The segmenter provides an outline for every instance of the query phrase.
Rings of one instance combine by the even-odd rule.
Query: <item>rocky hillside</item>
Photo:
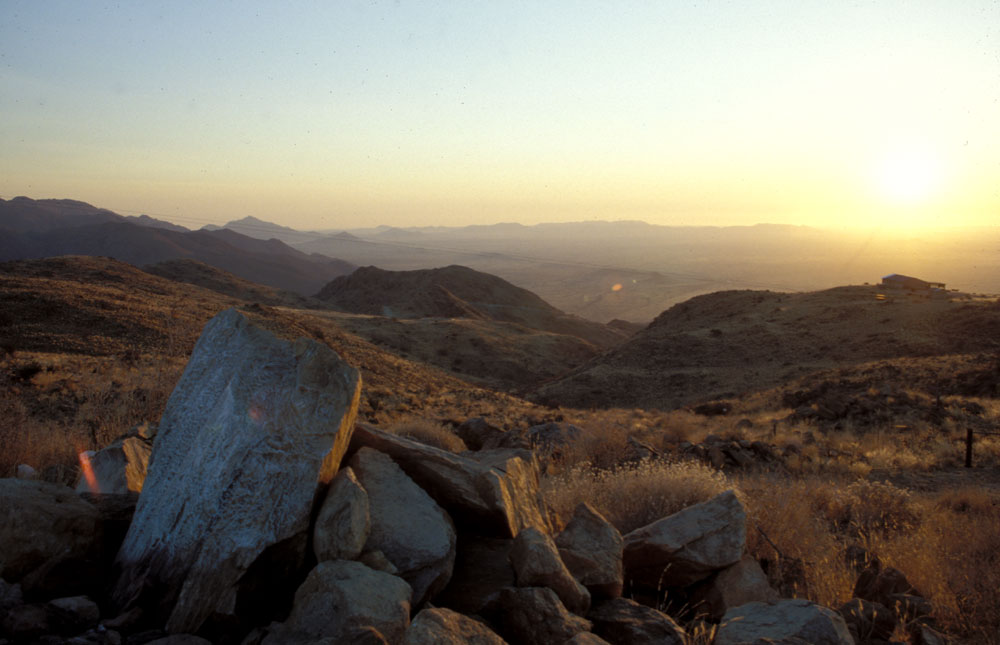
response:
[[[233,274],[196,260],[179,259],[166,261],[143,267],[146,272],[174,281],[187,283],[198,286],[238,299],[270,306],[281,306],[297,308],[313,308],[322,305],[317,300],[296,293],[262,285],[239,277]]]
[[[1000,327],[1000,306],[992,299],[973,299],[959,294],[937,297],[885,291],[876,286],[853,286],[808,293],[780,293],[765,291],[729,291],[700,296],[670,308],[632,338],[561,379],[542,386],[537,392],[538,400],[580,406],[673,408],[701,401],[735,396],[745,392],[772,387],[814,372],[884,359],[954,355],[994,350]]]
[[[388,271],[372,267],[362,267],[351,274],[334,279],[316,295],[339,311],[397,318],[464,318],[514,323],[538,330],[575,336],[599,347],[609,347],[619,343],[626,337],[621,331],[562,312],[532,293],[495,276],[455,265],[437,269],[406,271]]]

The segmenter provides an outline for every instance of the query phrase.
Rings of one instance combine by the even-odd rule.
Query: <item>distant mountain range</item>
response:
[[[313,295],[333,278],[353,271],[353,264],[319,254],[307,254],[275,239],[263,240],[249,237],[228,229],[191,231],[145,216],[130,218],[80,202],[69,200],[35,200],[20,197],[7,201],[0,199],[0,260],[26,259],[65,255],[106,256],[140,266],[178,259],[196,260],[227,271],[247,280],[308,296]]]

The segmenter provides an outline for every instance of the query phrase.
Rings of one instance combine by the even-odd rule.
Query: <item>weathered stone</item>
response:
[[[661,457],[660,452],[650,445],[631,436],[627,438],[626,444],[625,461],[638,462]]]
[[[380,550],[398,570],[400,575],[413,589],[413,606],[419,607],[446,585],[452,574],[456,552],[456,538],[453,524],[448,514],[388,456],[370,448],[361,448],[349,462],[362,486],[368,491],[371,526],[365,550]]]
[[[212,645],[211,641],[192,634],[172,634],[168,636],[147,642],[146,645]]]
[[[411,588],[405,581],[395,576],[373,570],[358,562],[337,560],[320,563],[312,570],[296,592],[292,610],[284,626],[292,632],[312,640],[331,638],[350,643],[348,636],[358,628],[371,625],[390,642],[400,642],[409,624]],[[284,642],[273,633],[264,640],[265,645]]]
[[[714,645],[748,645],[765,642],[792,643],[794,638],[813,645],[854,645],[854,641],[842,617],[834,611],[803,599],[783,599],[773,603],[752,602],[730,610],[724,615],[715,638]]]
[[[98,512],[93,506],[82,500],[69,487],[36,480],[0,479],[0,577],[10,582],[18,582],[29,573],[43,566],[90,557],[99,547]]]
[[[621,596],[623,585],[623,567],[622,562],[624,541],[619,531],[588,503],[584,502],[576,507],[573,517],[555,540],[562,560],[573,576],[586,587],[593,598],[612,598]]]
[[[360,555],[367,539],[370,528],[370,519],[367,493],[358,481],[353,471],[348,467],[344,467],[335,477],[320,509],[314,528],[314,554],[319,562],[337,559],[354,560]]]
[[[50,608],[45,604],[27,604],[13,607],[6,612],[0,625],[0,632],[9,636],[17,642],[28,642],[37,637],[52,631]]]
[[[100,618],[100,611],[98,605],[92,600],[85,596],[76,596],[51,600],[48,604],[50,610],[51,620],[57,631],[66,634],[78,633],[96,625]]]
[[[446,509],[458,524],[472,527],[478,532],[503,537],[514,537],[522,528],[533,527],[549,534],[551,530],[539,490],[539,471],[537,461],[523,458],[527,453],[505,450],[487,450],[459,455],[385,432],[367,424],[358,423],[352,441],[352,448],[369,447],[389,455],[412,479]]]
[[[2,619],[6,612],[10,609],[23,603],[24,601],[22,590],[20,584],[9,583],[0,578],[0,619]]]
[[[472,450],[481,450],[487,442],[491,440],[496,441],[506,433],[506,431],[489,423],[482,417],[471,418],[460,424],[456,430],[457,435],[461,438],[468,448]]]
[[[563,606],[555,592],[547,588],[522,588],[505,588],[499,593],[498,604],[502,617],[501,635],[510,642],[531,645],[545,645],[564,642],[580,632],[589,631],[592,624],[583,618],[573,615]]]
[[[906,594],[918,596],[922,595],[914,588],[900,571],[891,567],[882,568],[875,566],[870,566],[860,574],[854,589],[854,597],[878,603],[889,608],[893,608],[894,604],[893,596],[900,594]]]
[[[274,591],[243,576],[259,560],[262,564],[253,569],[257,576],[268,577],[270,566],[293,567],[296,556],[302,558],[317,483],[327,484],[335,475],[353,430],[360,392],[360,375],[326,346],[307,339],[290,342],[278,339],[231,309],[218,314],[206,326],[161,419],[146,480],[133,522],[115,563],[121,573],[112,596],[120,609],[147,602],[165,621],[169,632],[196,632],[209,615],[233,616],[238,593],[256,585],[263,594]],[[259,611],[266,606],[243,597],[240,605]],[[281,558],[270,558],[281,550]]]
[[[728,610],[753,601],[770,602],[778,599],[778,593],[770,587],[766,576],[756,559],[750,556],[744,556],[739,562],[718,572],[695,589],[690,602],[696,613],[706,613],[713,621],[719,621]]]
[[[116,494],[136,493],[141,492],[145,480],[152,448],[152,441],[137,436],[126,436],[116,440],[103,449],[86,457],[90,468],[90,473],[82,473],[76,487],[77,492]]]
[[[683,587],[704,579],[716,571],[736,563],[741,559],[746,537],[746,515],[743,507],[733,491],[726,491],[707,501],[690,507],[638,529],[624,536],[625,545],[623,559],[627,579],[651,587]]]
[[[575,614],[584,615],[590,606],[590,595],[586,588],[573,577],[560,558],[555,542],[548,536],[531,527],[522,531],[515,539],[509,557],[515,573],[517,585],[523,587],[547,587],[556,592],[565,607]]]
[[[31,466],[27,464],[19,464],[15,470],[15,478],[29,480],[34,480],[39,478],[38,472]]]
[[[912,645],[949,645],[952,641],[949,637],[925,624],[919,622],[910,626],[909,632]]]
[[[593,622],[593,632],[613,644],[643,645],[642,644],[684,645],[686,638],[684,630],[669,616],[655,609],[624,598],[616,598],[607,600],[596,606],[586,617]]]
[[[859,643],[873,641],[889,641],[897,625],[895,614],[883,605],[858,598],[854,598],[840,607],[838,611],[844,619],[855,641]]]
[[[483,623],[446,608],[427,608],[418,613],[407,630],[404,641],[406,645],[505,645],[505,641]]]
[[[448,585],[435,599],[435,605],[447,607],[465,614],[481,614],[496,601],[502,588],[515,586],[515,575],[508,558],[514,542],[510,539],[481,537],[471,534],[459,534],[457,544],[456,563],[452,578]]]
[[[591,632],[580,632],[564,642],[563,645],[610,645],[608,642],[595,634]]]
[[[393,575],[397,575],[400,571],[387,558],[383,552],[379,550],[373,550],[362,553],[356,560],[375,570],[384,572]]]

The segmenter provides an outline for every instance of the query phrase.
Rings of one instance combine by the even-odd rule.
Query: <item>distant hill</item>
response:
[[[106,256],[141,266],[176,259],[194,259],[225,270],[251,281],[310,296],[333,278],[351,271],[354,265],[323,256],[307,255],[278,241],[262,241],[248,238],[232,231],[204,231],[180,232],[111,221],[103,223],[38,231],[6,234],[0,238],[0,261],[68,255]]]
[[[211,231],[229,230],[251,238],[266,240],[275,239],[288,243],[301,243],[323,237],[323,234],[314,232],[305,232],[270,222],[252,216],[248,216],[241,219],[228,222],[222,226],[206,225],[202,230]]]
[[[279,306],[308,309],[322,304],[314,299],[289,291],[278,289],[255,283],[218,268],[196,260],[184,259],[166,261],[143,267],[146,272],[165,278],[202,287],[221,294],[249,302],[272,306]]]
[[[516,286],[498,277],[461,266],[450,266],[431,270],[388,271],[372,267],[362,267],[351,274],[334,279],[315,296],[341,311],[399,318],[463,318],[515,323],[537,330],[577,336],[599,347],[610,347],[624,340],[624,333],[607,326],[567,314],[550,305],[532,292]]]
[[[66,228],[105,223],[118,223],[129,222],[142,226],[178,231],[185,231],[189,229],[145,215],[125,217],[106,209],[96,207],[84,202],[67,199],[48,199],[38,200],[20,196],[9,200],[0,199],[0,229],[17,233],[30,232],[45,232]]]
[[[1000,305],[994,300],[974,300],[959,294],[938,298],[882,290],[873,286],[853,286],[806,293],[781,293],[765,291],[727,291],[696,297],[672,307],[627,341],[562,378],[542,386],[533,397],[542,402],[557,401],[562,405],[594,405],[604,407],[643,407],[667,409],[773,387],[814,372],[856,365],[873,360],[996,352],[1000,335]]]

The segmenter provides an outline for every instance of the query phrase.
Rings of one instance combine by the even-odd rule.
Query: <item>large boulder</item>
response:
[[[713,621],[719,621],[728,610],[750,602],[758,601],[767,602],[777,600],[778,593],[770,587],[766,575],[757,560],[750,556],[744,556],[739,562],[718,572],[709,579],[698,585],[692,594],[690,604],[697,613],[706,613]]]
[[[86,460],[84,472],[77,483],[76,490],[83,493],[123,494],[141,492],[145,480],[152,448],[152,441],[140,436],[125,436],[115,440],[105,448],[88,457],[80,457]]]
[[[616,598],[605,601],[595,607],[586,617],[593,622],[593,631],[608,642],[617,645],[641,645],[645,644],[684,645],[686,641],[686,635],[683,629],[669,616],[655,609],[624,598]]]
[[[405,634],[405,645],[504,645],[507,643],[485,624],[449,609],[443,608],[428,608],[419,612],[414,618]]]
[[[337,474],[322,504],[314,526],[313,550],[318,562],[338,559],[355,560],[361,554],[368,537],[371,522],[370,517],[368,495],[350,467],[345,467]]]
[[[82,499],[69,487],[37,480],[0,479],[0,578],[12,583],[18,582],[27,575],[43,567],[49,568],[60,563],[76,561],[88,558],[99,552],[99,514],[96,508]]]
[[[839,608],[839,612],[844,619],[853,637],[857,643],[890,641],[897,624],[895,613],[878,603],[868,601],[858,598],[853,598]]]
[[[522,531],[515,539],[509,556],[515,573],[517,585],[523,587],[547,587],[556,592],[565,607],[575,614],[584,615],[589,608],[591,599],[588,590],[574,578],[560,558],[555,544],[551,537],[533,528],[529,528]]]
[[[468,533],[458,535],[456,562],[452,578],[448,585],[434,600],[436,605],[447,607],[465,614],[486,614],[498,598],[501,590],[516,585],[514,572],[508,558],[513,547],[513,539],[483,537]]]
[[[399,577],[373,570],[358,562],[341,560],[319,563],[310,573],[296,592],[291,613],[282,628],[276,629],[262,642],[266,645],[294,642],[310,642],[329,637],[334,642],[355,642],[353,636],[360,628],[373,627],[391,643],[401,642],[410,622],[411,587]]]
[[[371,448],[361,448],[349,462],[360,483],[368,493],[371,524],[369,536],[364,548],[368,551],[380,550],[413,589],[413,606],[418,607],[447,585],[452,574],[456,553],[456,535],[452,521],[446,512],[387,455]]]
[[[585,619],[572,614],[563,606],[555,592],[547,588],[520,587],[503,589],[499,595],[498,607],[503,619],[498,627],[507,641],[529,645],[545,645],[564,642],[579,633],[589,631],[592,624]]]
[[[746,513],[735,493],[730,490],[631,532],[625,536],[623,560],[627,579],[648,587],[685,587],[708,577],[714,572],[739,562],[743,553],[746,536]]]
[[[364,447],[373,448],[390,456],[420,486],[448,511],[458,524],[473,527],[478,532],[501,537],[514,537],[524,528],[533,527],[549,534],[551,529],[539,490],[539,470],[537,462],[522,451],[506,450],[489,450],[459,455],[392,434],[359,422],[352,437],[352,450]]]
[[[854,645],[854,641],[842,617],[837,612],[804,599],[783,599],[774,603],[752,602],[727,611],[722,620],[715,638],[714,645],[752,645],[765,642],[801,642],[816,645]]]
[[[624,541],[619,531],[588,503],[582,502],[577,507],[571,520],[555,540],[562,560],[573,576],[586,587],[594,598],[612,598],[621,596],[623,587],[623,567],[622,562]]]
[[[328,484],[337,472],[354,426],[361,386],[359,371],[343,362],[329,347],[304,338],[292,343],[253,325],[232,308],[217,315],[206,326],[161,419],[145,484],[130,529],[115,561],[120,574],[112,596],[119,608],[146,604],[172,633],[197,632],[209,615],[234,616],[238,606],[258,614],[268,604],[252,601],[253,588],[261,594],[273,593],[273,585],[261,581],[281,579],[277,569],[293,569],[304,556],[311,511],[318,484]]]

